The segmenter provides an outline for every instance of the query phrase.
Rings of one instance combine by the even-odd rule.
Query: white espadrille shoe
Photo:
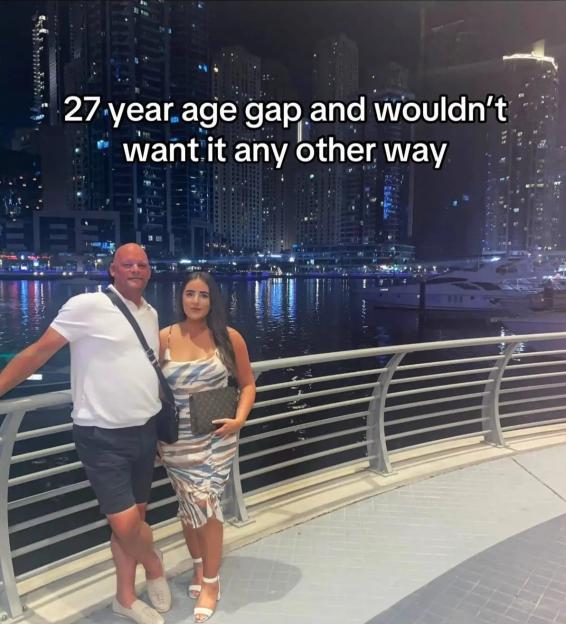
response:
[[[121,617],[130,619],[138,624],[165,624],[163,617],[154,609],[144,602],[140,600],[135,600],[132,604],[130,608],[125,607],[120,604],[115,597],[112,604],[112,611]]]
[[[156,549],[155,551],[161,562],[163,572],[162,576],[152,580],[148,579],[146,583],[147,592],[149,600],[157,612],[162,613],[169,611],[171,609],[172,597],[170,589],[168,585],[163,564],[163,555],[160,550]]]

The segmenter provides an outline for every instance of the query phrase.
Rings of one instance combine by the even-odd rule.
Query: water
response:
[[[378,310],[367,305],[355,292],[360,280],[322,279],[272,279],[261,281],[221,281],[220,287],[227,303],[230,323],[245,337],[252,361],[361,348],[393,345],[423,341],[447,340],[500,334],[499,326],[465,320],[431,321],[419,332],[418,315],[412,311]],[[0,281],[0,367],[10,357],[37,339],[47,327],[65,301],[73,295],[95,291],[101,286],[95,282],[78,284],[61,281]],[[177,300],[182,284],[170,283],[149,283],[145,297],[159,312],[160,326],[166,326],[177,319]],[[44,368],[47,373],[64,370],[68,365],[68,349],[63,349]]]

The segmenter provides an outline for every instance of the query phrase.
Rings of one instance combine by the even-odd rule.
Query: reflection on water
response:
[[[252,360],[258,360],[325,352],[435,340],[443,340],[499,334],[499,327],[455,319],[431,322],[419,333],[418,316],[412,311],[376,310],[354,293],[355,281],[332,279],[273,279],[264,281],[222,281],[220,286],[228,306],[230,324],[240,331],[246,339]],[[100,286],[94,282],[82,285],[59,281],[0,281],[0,356],[4,360],[38,338],[68,298],[79,293],[96,291]],[[153,283],[148,286],[146,297],[159,312],[161,327],[178,319],[177,301],[181,288],[181,284]],[[48,365],[49,370],[60,369],[68,364],[68,349],[58,353]]]

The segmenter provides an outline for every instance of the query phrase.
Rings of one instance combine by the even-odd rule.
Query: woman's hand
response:
[[[214,431],[214,435],[222,436],[226,436],[231,435],[236,433],[240,430],[244,423],[245,422],[238,419],[219,419],[211,421],[213,424],[218,425],[218,428]]]

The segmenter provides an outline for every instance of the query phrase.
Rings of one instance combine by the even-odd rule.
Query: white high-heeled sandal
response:
[[[194,616],[194,623],[201,624],[209,620],[215,612],[216,608],[212,609],[204,607],[195,607],[193,612]],[[220,599],[220,587],[219,574],[213,578],[209,578],[203,577],[202,582],[208,584],[212,584],[218,582],[218,587],[217,604]],[[206,616],[200,620],[196,618],[200,615]]]
[[[196,600],[199,596],[202,588],[200,584],[189,584],[187,591],[188,596],[192,599]],[[193,565],[193,569],[195,565],[202,565],[203,560],[202,557],[192,559]]]

